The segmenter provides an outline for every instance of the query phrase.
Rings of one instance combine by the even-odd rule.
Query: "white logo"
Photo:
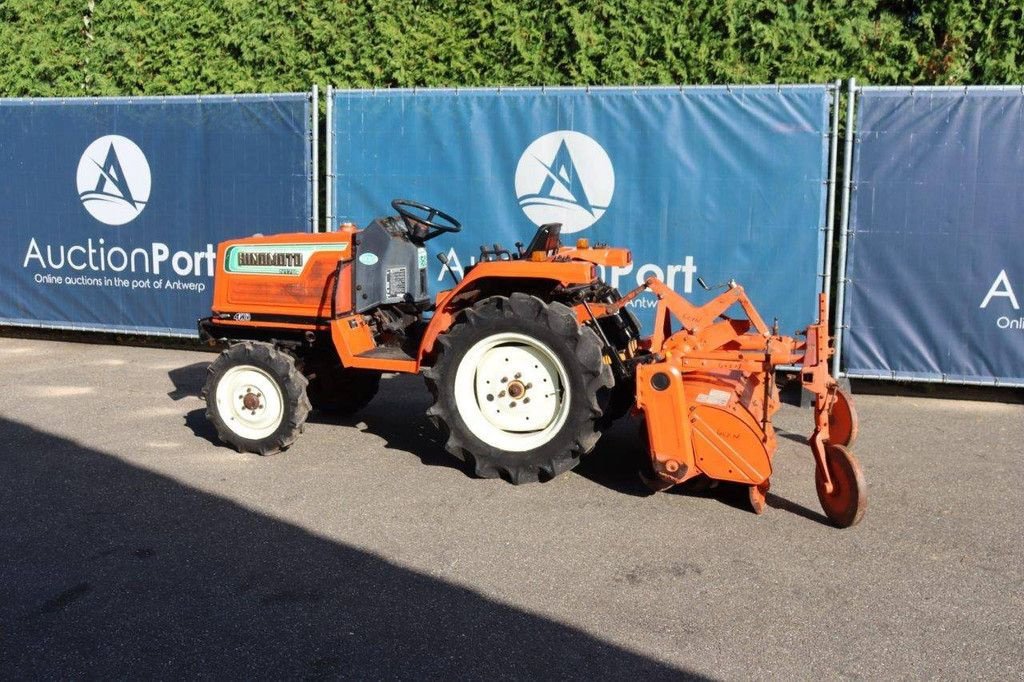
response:
[[[610,204],[615,186],[614,170],[610,158],[602,147],[592,138],[579,132],[563,130],[546,134],[533,141],[523,153],[518,163],[515,176],[515,188],[520,206],[531,221],[537,225],[556,222],[562,223],[562,233],[578,232],[591,226],[602,217]]]
[[[80,160],[77,171],[77,187],[82,204],[93,217],[103,223],[114,226],[123,225],[135,219],[142,211],[148,201],[151,189],[151,177],[149,165],[141,149],[130,139],[117,135],[107,135],[96,140],[87,147]]]

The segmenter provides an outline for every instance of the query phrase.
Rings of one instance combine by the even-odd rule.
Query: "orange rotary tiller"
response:
[[[866,487],[861,469],[849,448],[857,435],[857,418],[850,399],[829,373],[827,362],[833,352],[827,330],[827,305],[824,295],[819,296],[818,321],[803,332],[804,340],[783,336],[766,325],[741,286],[731,281],[724,292],[704,305],[697,307],[653,277],[610,307],[622,307],[646,289],[658,296],[654,333],[648,340],[651,361],[636,366],[636,407],[644,419],[651,469],[646,479],[653,489],[663,489],[701,475],[748,486],[751,506],[759,514],[764,509],[777,443],[771,417],[781,406],[774,373],[777,366],[798,366],[802,386],[815,395],[813,432],[808,441],[815,459],[817,495],[828,518],[839,527],[853,526],[862,518],[866,505]],[[745,319],[730,318],[724,314],[737,303],[746,315]],[[673,319],[682,327],[673,332]]]

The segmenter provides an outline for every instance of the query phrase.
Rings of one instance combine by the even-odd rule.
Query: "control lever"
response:
[[[448,255],[442,252],[437,254],[437,259],[443,266],[448,272],[451,276],[457,287],[460,281],[458,277],[454,271],[449,264],[449,260]]]
[[[697,280],[698,284],[706,291],[710,291],[714,289],[732,289],[736,287],[736,283],[735,280],[731,279],[726,283],[709,286],[702,277],[698,277]]]

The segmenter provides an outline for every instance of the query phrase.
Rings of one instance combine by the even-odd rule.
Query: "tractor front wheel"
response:
[[[300,433],[310,409],[310,404],[306,394],[307,380],[297,368],[293,358],[269,344],[248,341],[229,347],[210,365],[208,378],[202,393],[207,403],[206,415],[217,431],[220,440],[234,447],[240,452],[250,452],[265,455],[275,454],[289,447]]]
[[[458,458],[473,462],[478,477],[500,477],[516,484],[549,479],[574,467],[582,456],[591,451],[599,438],[599,421],[602,415],[601,396],[615,384],[610,368],[603,360],[602,344],[592,329],[579,325],[571,309],[557,302],[547,303],[533,296],[514,292],[510,297],[496,296],[483,300],[464,312],[459,322],[438,338],[436,361],[423,372],[435,401],[427,413],[446,437],[446,449]]]

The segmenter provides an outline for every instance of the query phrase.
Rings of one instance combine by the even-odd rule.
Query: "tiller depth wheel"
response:
[[[857,415],[850,396],[844,391],[837,387],[835,391],[835,398],[828,418],[830,438],[829,442],[839,445],[852,446],[857,437],[859,425]]]
[[[867,506],[866,485],[860,465],[850,451],[842,445],[828,444],[825,451],[825,459],[831,481],[831,491],[827,487],[825,478],[820,468],[816,469],[815,481],[819,500],[829,520],[838,527],[845,528],[855,525],[862,518]]]

